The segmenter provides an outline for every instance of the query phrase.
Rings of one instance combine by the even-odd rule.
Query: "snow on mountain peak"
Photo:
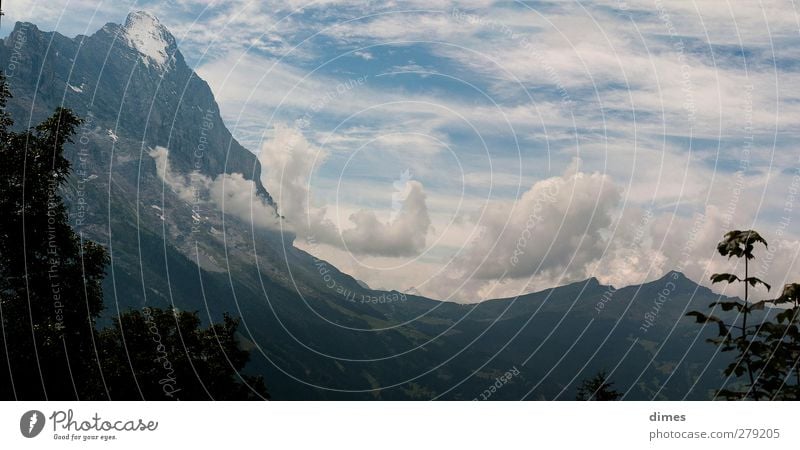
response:
[[[164,67],[172,57],[169,51],[172,44],[174,44],[174,39],[167,29],[161,24],[155,16],[143,11],[136,11],[130,13],[123,28],[124,36],[130,46],[135,49],[144,56],[143,63],[149,67],[151,61],[160,67]]]

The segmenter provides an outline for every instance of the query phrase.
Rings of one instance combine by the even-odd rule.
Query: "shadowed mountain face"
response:
[[[50,106],[64,103],[85,118],[93,117],[97,121],[89,131],[99,131],[92,162],[106,172],[114,161],[120,164],[138,156],[142,148],[161,146],[170,148],[170,165],[184,173],[195,170],[212,177],[221,173],[242,173],[246,179],[255,179],[260,193],[270,201],[257,176],[261,171],[256,157],[235,141],[221,120],[218,107],[208,85],[187,66],[175,43],[174,37],[153,17],[144,13],[132,13],[124,25],[108,24],[91,36],[80,36],[70,39],[59,34],[40,32],[34,24],[18,23],[3,45],[3,60],[17,100],[11,108],[19,126],[35,123],[50,113]],[[199,138],[203,123],[208,123],[203,132],[209,145],[204,149]],[[125,137],[133,142],[118,142],[113,136]],[[99,125],[107,128],[96,130]]]
[[[73,224],[83,235],[108,247],[113,258],[104,287],[107,315],[146,305],[198,310],[209,322],[226,312],[242,316],[241,343],[253,351],[249,371],[264,374],[273,399],[573,399],[578,383],[605,368],[626,399],[704,399],[724,382],[719,370],[727,361],[704,341],[711,334],[683,317],[688,310],[705,308],[719,297],[675,271],[654,282],[616,290],[593,279],[516,298],[462,305],[374,290],[292,246],[294,236],[263,224],[277,221],[274,202],[259,180],[262,169],[254,155],[236,142],[223,123],[210,88],[185,63],[170,32],[147,13],[132,13],[124,25],[108,24],[91,36],[68,37],[38,30],[35,25],[20,23],[0,45],[0,63],[5,69],[14,98],[9,107],[20,128],[36,123],[62,104],[87,119],[69,152],[75,174],[66,192]],[[261,206],[244,211],[223,210],[213,199],[218,180],[228,181],[228,196],[237,185],[249,187],[242,195],[248,204]],[[178,181],[178,188],[164,181],[164,165],[158,166],[157,155],[168,155],[169,170],[165,178]]]

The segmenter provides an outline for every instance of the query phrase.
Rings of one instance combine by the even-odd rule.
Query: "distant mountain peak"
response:
[[[130,47],[136,50],[143,56],[142,61],[149,67],[151,63],[161,68],[165,68],[173,58],[173,54],[176,49],[175,40],[171,33],[159,21],[154,15],[144,11],[135,11],[128,14],[125,24],[121,29],[121,37],[125,39]]]
[[[688,277],[682,272],[675,270],[670,270],[659,278],[644,284],[656,287],[660,289],[664,288],[671,290],[685,292],[693,292],[700,290],[711,292],[707,287],[701,285],[697,282]]]
[[[40,31],[37,25],[30,22],[26,22],[16,21],[12,33],[21,32],[29,29],[35,32]]]
[[[675,270],[669,270],[665,275],[660,278],[660,280],[669,280],[682,282],[686,282],[695,283],[687,277],[682,272]]]

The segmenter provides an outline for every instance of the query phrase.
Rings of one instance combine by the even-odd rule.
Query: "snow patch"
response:
[[[165,27],[161,25],[157,18],[148,13],[141,11],[130,13],[123,28],[124,37],[130,47],[135,49],[145,57],[142,59],[144,64],[149,67],[152,61],[158,67],[165,67],[172,58],[168,51],[173,39],[171,35]]]

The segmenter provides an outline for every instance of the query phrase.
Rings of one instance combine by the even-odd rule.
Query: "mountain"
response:
[[[208,85],[189,68],[177,48],[174,37],[153,16],[141,12],[130,14],[124,26],[108,24],[91,36],[80,36],[70,39],[57,33],[43,33],[33,24],[19,22],[5,42],[4,60],[14,59],[14,71],[6,71],[18,99],[17,117],[33,123],[49,114],[48,105],[65,103],[85,117],[94,116],[99,124],[109,125],[97,137],[105,150],[92,155],[98,166],[107,167],[111,162],[111,154],[125,161],[126,144],[118,144],[112,152],[107,148],[116,135],[133,139],[132,147],[162,145],[170,147],[170,164],[184,173],[196,168],[208,175],[237,172],[256,182],[261,193],[269,198],[255,174],[260,173],[259,163],[254,155],[236,142],[221,120],[218,106]],[[208,141],[218,145],[198,157],[195,151],[199,143],[200,124],[207,121],[212,124],[208,129]]]
[[[60,105],[67,106],[86,119],[68,153],[75,174],[64,194],[77,231],[107,247],[112,257],[104,287],[107,316],[146,305],[196,310],[208,321],[218,320],[225,311],[242,317],[240,344],[253,352],[248,371],[263,374],[273,399],[473,399],[489,391],[491,399],[572,399],[580,381],[606,368],[618,390],[629,392],[626,399],[702,399],[721,384],[720,369],[727,361],[705,342],[711,332],[683,317],[691,309],[705,310],[718,296],[674,271],[651,283],[615,289],[593,279],[522,296],[467,305],[436,301],[408,293],[376,290],[293,246],[294,236],[263,224],[278,221],[275,202],[260,181],[261,168],[255,156],[236,141],[225,126],[209,86],[188,67],[170,32],[152,14],[133,12],[123,25],[107,24],[91,36],[69,37],[39,30],[34,24],[20,22],[0,44],[0,63],[5,69],[14,98],[8,107],[21,129],[39,121]],[[226,197],[227,210],[212,199],[221,182],[247,187],[242,197]],[[236,210],[236,200],[258,207]]]

